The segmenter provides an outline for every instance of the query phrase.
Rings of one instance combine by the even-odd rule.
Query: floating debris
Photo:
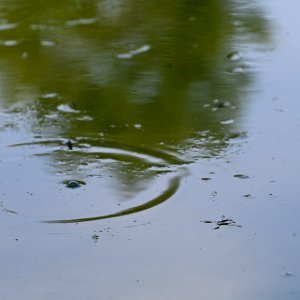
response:
[[[100,236],[95,234],[92,236],[93,241],[94,240],[99,240]]]
[[[77,188],[82,187],[80,186],[87,184],[83,181],[77,180],[65,180],[67,181],[63,181],[63,184],[68,188],[74,189]]]
[[[249,179],[250,177],[250,176],[242,174],[238,174],[234,175],[235,178],[244,179]]]
[[[68,140],[66,143],[66,145],[71,151],[73,149],[73,145],[72,141]]]
[[[5,208],[3,202],[0,202],[0,207],[3,212],[16,215],[19,214],[15,211],[11,210]]]
[[[210,224],[216,224],[217,226],[212,229],[218,229],[222,226],[228,226],[243,227],[240,225],[236,224],[236,222],[229,218],[227,218],[223,215],[221,220],[217,221],[211,221],[207,220],[205,221],[201,221],[199,222]]]
[[[137,55],[142,53],[147,52],[151,49],[151,46],[149,45],[145,45],[141,47],[134,50],[128,52],[128,53],[119,54],[118,53],[117,58],[122,59],[130,59]]]

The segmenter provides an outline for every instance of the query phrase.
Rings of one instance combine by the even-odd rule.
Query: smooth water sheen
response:
[[[183,1],[79,0],[44,1],[0,0],[0,234],[1,238],[0,300],[88,299],[196,300],[200,299],[291,300],[300,298],[298,254],[300,250],[300,234],[297,224],[299,205],[299,131],[300,119],[298,93],[300,35],[297,14],[300,4],[294,0],[289,3],[271,0],[249,2],[242,0]]]

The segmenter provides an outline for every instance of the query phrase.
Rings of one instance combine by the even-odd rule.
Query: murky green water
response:
[[[298,258],[300,246],[297,222],[299,207],[298,199],[299,129],[300,117],[298,99],[298,51],[300,46],[296,12],[300,5],[294,0],[290,6],[270,0],[250,4],[245,1],[123,1],[117,0],[79,1],[26,1],[0,0],[0,232],[1,236],[0,299],[150,299],[281,299],[297,299],[300,294],[298,280],[300,273]]]

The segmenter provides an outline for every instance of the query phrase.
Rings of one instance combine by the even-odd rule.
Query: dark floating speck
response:
[[[242,174],[238,174],[234,175],[235,178],[244,179],[249,179],[250,177],[250,176]]]
[[[73,148],[73,144],[69,139],[66,143],[66,145],[71,151]]]
[[[93,241],[94,240],[98,240],[100,238],[98,234],[97,236],[96,234],[92,236]]]
[[[208,181],[212,179],[208,177],[204,177],[202,178],[201,179],[201,180],[206,181]]]
[[[77,180],[65,180],[67,181],[63,181],[63,184],[68,188],[74,189],[77,188],[82,187],[80,186],[87,184],[83,181]]]

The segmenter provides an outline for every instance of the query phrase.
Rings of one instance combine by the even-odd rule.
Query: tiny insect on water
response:
[[[229,218],[225,218],[224,214],[221,219],[222,220],[216,221],[212,221],[208,220],[202,221],[199,222],[206,223],[213,223],[217,225],[217,226],[212,229],[218,229],[222,226],[230,226],[243,227],[240,225],[236,224],[236,222]]]

